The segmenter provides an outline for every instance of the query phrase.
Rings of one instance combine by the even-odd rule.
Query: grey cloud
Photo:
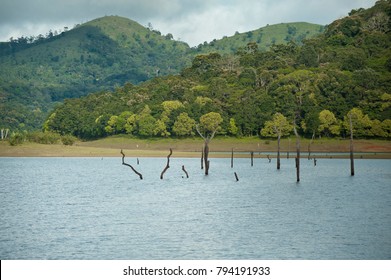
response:
[[[118,15],[130,18],[144,25],[151,22],[155,28],[164,33],[171,33],[192,45],[220,38],[225,35],[230,36],[236,31],[242,32],[259,28],[265,25],[282,22],[303,21],[322,24],[326,24],[339,17],[344,16],[352,9],[362,7],[366,8],[372,6],[376,0],[330,0],[326,1],[310,0],[169,0],[66,0],[62,1],[42,0],[1,0],[0,9],[0,41],[7,40],[11,36],[34,35],[66,25],[71,27],[76,24],[106,15]]]

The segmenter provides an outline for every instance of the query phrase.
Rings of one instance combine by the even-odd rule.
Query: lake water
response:
[[[356,176],[350,177],[349,159],[319,159],[316,167],[306,159],[301,160],[301,183],[296,183],[294,159],[282,159],[281,171],[277,171],[275,159],[270,163],[265,159],[256,158],[252,168],[249,159],[235,159],[234,168],[230,168],[230,159],[211,159],[209,176],[204,176],[198,159],[173,158],[163,180],[158,177],[166,164],[166,158],[140,158],[140,165],[136,164],[136,158],[126,158],[145,178],[141,180],[119,158],[0,158],[0,259],[278,259],[391,259],[391,160],[355,160]],[[184,164],[189,174],[187,179],[181,168]],[[239,181],[235,181],[234,172],[238,173]]]

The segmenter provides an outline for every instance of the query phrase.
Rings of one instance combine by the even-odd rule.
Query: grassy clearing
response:
[[[147,157],[150,156],[166,156],[170,147],[174,152],[173,157],[198,157],[203,145],[202,139],[198,138],[176,139],[139,139],[126,136],[114,136],[98,140],[85,142],[77,142],[72,146],[65,146],[60,144],[48,145],[27,142],[18,146],[10,146],[7,141],[0,141],[0,156],[5,157],[30,156],[57,157],[74,157],[79,156],[84,157],[95,156],[99,157],[114,156],[120,156],[119,150],[122,148],[127,156]],[[243,152],[242,156],[248,156],[245,152],[253,151],[257,153],[272,153],[276,152],[277,146],[277,141],[273,139],[267,140],[256,137],[240,138],[217,137],[211,141],[210,145],[211,157],[229,157],[232,149],[237,153]],[[355,140],[355,153],[367,153],[366,157],[391,158],[391,141],[379,140]],[[315,139],[311,145],[311,153],[345,153],[349,151],[349,140],[329,139]],[[284,154],[289,150],[293,157],[295,150],[296,140],[293,138],[281,140],[281,150]],[[308,152],[309,139],[301,139],[301,150],[303,153]]]

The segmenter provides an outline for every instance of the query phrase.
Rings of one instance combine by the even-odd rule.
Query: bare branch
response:
[[[182,169],[186,175],[186,178],[189,178],[188,172],[186,170],[184,165],[182,165]]]
[[[214,138],[216,131],[217,133],[217,128],[216,128],[208,139],[208,141],[212,140]]]
[[[170,147],[170,152],[168,156],[167,157],[167,162],[166,166],[162,172],[160,178],[161,179],[163,179],[163,176],[165,172],[166,172],[168,168],[170,168],[169,164],[171,155],[172,155],[172,150]]]
[[[133,171],[135,173],[140,177],[140,180],[144,179],[143,178],[142,174],[135,170],[132,166],[132,165],[125,163],[124,159],[125,157],[125,153],[124,155],[122,148],[120,153],[122,154],[122,165],[125,165],[130,167]]]
[[[201,137],[202,137],[205,142],[206,140],[206,139],[202,134],[199,129],[199,125],[197,123],[196,128],[196,130]]]

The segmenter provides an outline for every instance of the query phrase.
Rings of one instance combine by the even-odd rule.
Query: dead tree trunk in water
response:
[[[217,130],[217,127],[210,135],[206,135],[204,136],[200,131],[198,126],[197,124],[196,129],[199,135],[203,138],[204,142],[203,154],[205,169],[205,175],[208,175],[209,170],[209,166],[210,166],[208,158],[209,152],[209,143],[213,138]]]
[[[296,136],[296,149],[297,153],[296,160],[296,168],[297,182],[301,181],[300,180],[300,139],[296,129],[295,124],[294,124],[293,128]]]
[[[167,157],[167,162],[166,166],[162,172],[161,171],[160,179],[163,179],[163,176],[165,172],[166,172],[168,168],[170,168],[169,164],[171,155],[172,155],[172,150],[170,147],[170,152],[168,156]]]
[[[253,162],[254,152],[250,152],[251,158],[251,166],[253,166]]]
[[[236,181],[240,181],[239,180],[238,176],[236,172],[234,172],[235,177]]]
[[[209,162],[208,158],[209,152],[209,145],[208,147],[209,141],[205,141],[204,146],[204,159],[205,171],[205,175],[208,175],[209,167]]]
[[[234,152],[232,147],[231,156],[231,168],[233,168],[233,162]]]
[[[184,165],[182,165],[182,169],[186,175],[186,178],[189,178],[188,172],[186,170]]]
[[[122,148],[120,153],[122,154],[122,165],[125,165],[130,167],[133,171],[135,173],[139,176],[140,180],[144,179],[143,178],[142,174],[135,170],[132,166],[133,165],[128,164],[124,162],[125,154],[124,155]]]
[[[201,168],[203,171],[204,167],[203,163],[204,155],[204,150],[202,147],[201,152]]]
[[[280,143],[281,135],[282,134],[278,133],[278,143],[277,158],[277,170],[280,170]]]
[[[351,172],[351,176],[354,176],[355,174],[354,167],[354,163],[353,146],[353,130],[352,117],[350,113],[349,115],[350,133],[350,160]]]
[[[312,159],[311,158],[311,144],[313,143],[315,135],[315,132],[313,132],[312,137],[308,145],[308,160]]]

